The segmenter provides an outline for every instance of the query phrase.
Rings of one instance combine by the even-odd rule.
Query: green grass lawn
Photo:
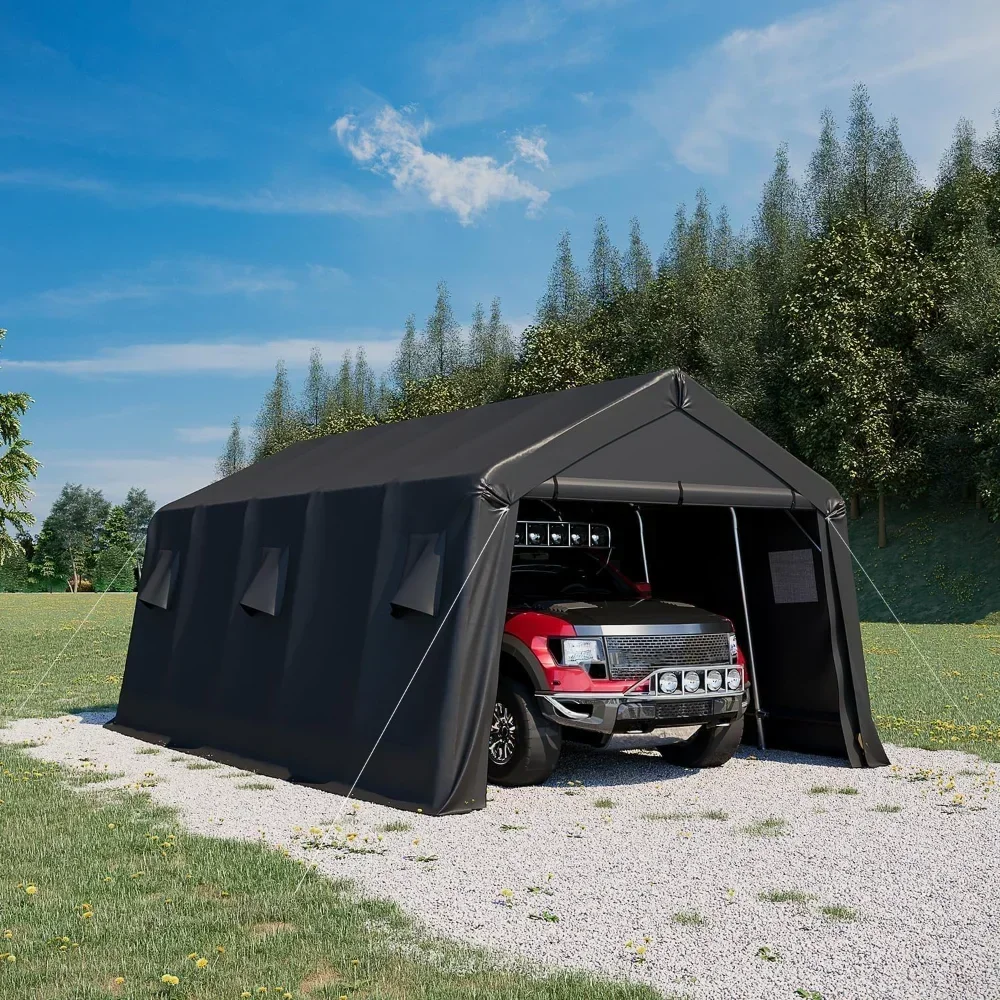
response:
[[[82,780],[56,767],[40,764],[15,747],[0,747],[0,997],[22,1000],[95,1000],[108,997],[201,1000],[263,996],[318,1000],[406,1000],[464,998],[523,1000],[654,1000],[661,994],[638,984],[616,984],[569,973],[540,978],[502,968],[480,951],[420,935],[393,904],[359,898],[348,885],[317,876],[280,852],[261,845],[184,834],[171,811],[153,806],[145,794],[67,791],[66,784]]]

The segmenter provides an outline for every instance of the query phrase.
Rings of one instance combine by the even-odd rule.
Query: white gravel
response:
[[[567,748],[555,777],[540,788],[490,789],[485,811],[442,819],[405,813],[270,779],[236,779],[233,767],[191,770],[186,765],[199,759],[168,750],[142,755],[147,745],[99,727],[105,718],[18,721],[0,734],[2,741],[40,740],[30,753],[45,760],[124,772],[125,778],[88,787],[131,786],[155,771],[154,799],[177,808],[187,829],[216,836],[267,840],[315,863],[323,874],[352,878],[365,893],[391,898],[435,931],[529,959],[646,980],[670,996],[772,1000],[815,990],[827,1000],[996,1000],[1000,995],[1000,802],[993,781],[998,768],[968,754],[889,747],[893,768],[854,771],[829,760],[788,753],[743,751],[723,769],[689,772],[667,765],[637,737],[617,737],[605,751]],[[304,848],[310,827],[325,827],[323,842],[355,832],[351,845],[376,846],[383,854]],[[753,836],[743,829],[771,816],[788,824],[779,836]],[[764,901],[758,894],[778,889],[795,890],[814,897],[805,903]],[[394,821],[410,823],[412,830],[378,835],[377,826]],[[850,907],[855,919],[837,919],[822,912],[824,906]],[[810,792],[814,786],[855,787],[857,794]],[[625,942],[638,946],[647,938],[645,961],[636,962]],[[678,913],[696,913],[704,923],[677,922]],[[265,791],[239,787],[254,780],[274,785]],[[758,956],[763,947],[780,957],[774,962]],[[701,816],[715,809],[727,813],[726,819]],[[545,911],[558,916],[558,923],[536,918]],[[341,835],[328,825],[340,814]],[[886,805],[902,807],[900,812],[874,811]]]

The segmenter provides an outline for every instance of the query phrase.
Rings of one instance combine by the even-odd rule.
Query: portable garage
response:
[[[854,767],[888,763],[871,716],[843,500],[832,486],[680,371],[671,370],[303,442],[160,509],[150,526],[119,707],[110,728],[364,798],[436,814],[468,811],[485,805],[486,753],[519,500],[532,497],[646,504],[685,519],[683,531],[671,532],[667,517],[650,545],[677,586],[704,589],[721,570],[721,539],[732,537],[746,601],[734,620],[754,659],[759,732],[769,746],[845,757]]]

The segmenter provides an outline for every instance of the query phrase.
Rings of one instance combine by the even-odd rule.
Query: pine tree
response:
[[[821,116],[821,129],[818,144],[809,163],[807,187],[811,211],[813,229],[819,233],[826,233],[842,215],[844,196],[844,174],[843,155],[837,135],[836,123],[830,110],[825,108]]]
[[[448,376],[464,362],[464,356],[460,327],[454,317],[447,284],[442,280],[437,287],[437,296],[434,310],[428,318],[421,347],[423,365],[422,376],[435,376]]]
[[[629,247],[626,258],[624,280],[626,287],[633,292],[641,293],[653,279],[653,267],[649,249],[642,237],[639,219],[634,215],[630,220]]]
[[[491,303],[490,315],[488,325],[488,335],[494,357],[509,362],[515,356],[515,347],[511,327],[502,319],[500,298],[495,296]]]
[[[224,478],[237,472],[246,467],[246,448],[242,436],[239,416],[233,418],[230,432],[223,453],[219,458],[216,464],[216,474],[219,479]]]
[[[591,305],[595,307],[606,306],[620,291],[623,285],[619,255],[610,239],[606,222],[603,216],[599,216],[595,222],[594,239],[589,261],[589,296]]]
[[[574,263],[569,232],[563,232],[558,243],[557,255],[550,272],[546,293],[540,301],[537,308],[539,322],[543,324],[581,322],[587,316],[587,303],[582,281]]]
[[[37,474],[38,462],[28,454],[27,449],[31,443],[21,437],[20,419],[25,413],[32,399],[26,393],[0,392],[0,565],[8,556],[14,556],[19,550],[15,537],[35,522],[26,506],[32,495],[27,483]],[[7,332],[0,328],[0,345]]]
[[[352,395],[355,409],[366,414],[374,414],[378,412],[377,397],[377,385],[375,375],[368,362],[366,352],[363,346],[356,349],[353,373]]]
[[[411,313],[405,321],[404,332],[391,367],[392,382],[397,390],[402,391],[408,382],[412,382],[419,378],[422,367],[419,342],[416,330],[415,316]]]
[[[266,394],[255,424],[253,458],[255,462],[274,454],[294,441],[298,436],[298,423],[288,379],[287,370],[283,361],[279,361],[276,365],[275,377],[271,387]]]
[[[315,347],[310,350],[309,363],[305,383],[301,410],[303,423],[308,427],[316,427],[320,422],[325,411],[329,389],[329,377],[324,364],[320,350]]]
[[[492,349],[484,309],[481,302],[477,302],[474,308],[469,337],[469,348],[468,352],[470,364],[474,366],[482,366],[488,363],[492,356]]]

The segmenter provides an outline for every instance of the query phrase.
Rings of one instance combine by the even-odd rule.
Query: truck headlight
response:
[[[736,669],[729,669],[727,673],[726,685],[729,690],[735,690],[739,688],[742,680],[740,671]]]
[[[659,689],[662,693],[671,694],[677,691],[679,686],[678,677],[676,673],[668,672],[660,675],[658,683]]]
[[[735,633],[729,633],[729,647],[731,660],[735,660],[737,653],[737,638]]]
[[[708,690],[713,692],[721,689],[723,684],[723,677],[721,671],[717,670],[709,670],[706,675],[706,686]]]
[[[692,671],[687,671],[683,677],[683,687],[686,692],[692,693],[698,690],[701,682],[698,674]]]
[[[562,644],[562,661],[564,665],[584,666],[596,661],[604,662],[603,644],[601,640],[593,639],[563,639]]]

